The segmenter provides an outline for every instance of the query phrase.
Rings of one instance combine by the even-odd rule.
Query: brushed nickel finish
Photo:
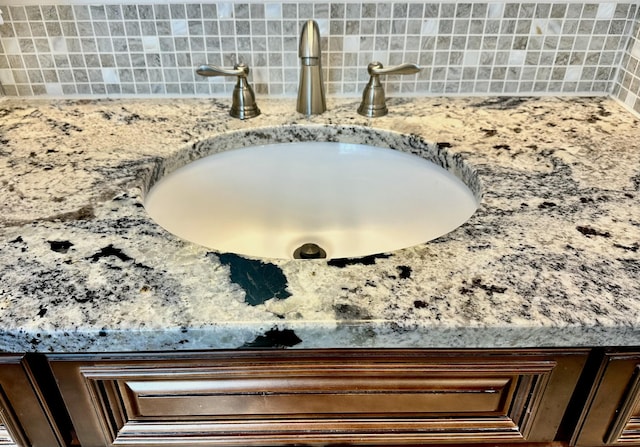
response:
[[[316,21],[310,20],[303,25],[300,37],[299,48],[299,53],[301,68],[296,110],[300,113],[307,115],[320,114],[326,111],[326,101],[323,83],[321,60],[321,45],[319,27]]]
[[[229,112],[231,116],[242,120],[252,118],[257,116],[261,113],[256,103],[254,92],[247,80],[249,72],[249,68],[246,64],[240,63],[235,65],[233,69],[224,68],[208,65],[202,65],[196,71],[197,74],[207,77],[218,76],[234,76],[238,78],[232,96],[232,106]]]
[[[405,75],[418,73],[422,68],[414,64],[403,64],[396,66],[386,68],[379,62],[373,62],[368,65],[368,72],[371,78],[364,89],[362,101],[358,109],[358,114],[369,117],[377,117],[386,115],[388,111],[386,104],[385,92],[379,78],[382,75]]]
[[[326,251],[316,244],[314,243],[306,243],[296,249],[293,254],[294,259],[323,259],[327,257]]]

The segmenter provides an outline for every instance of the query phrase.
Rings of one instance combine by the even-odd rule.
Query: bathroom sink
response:
[[[293,258],[297,249],[304,245],[302,256],[335,258],[356,257],[397,250],[426,242],[452,231],[469,219],[478,206],[478,192],[474,191],[455,175],[437,164],[419,156],[387,148],[353,143],[304,141],[289,143],[263,144],[215,153],[188,163],[161,177],[149,190],[145,199],[145,207],[149,215],[166,230],[184,239],[218,251],[265,258]]]

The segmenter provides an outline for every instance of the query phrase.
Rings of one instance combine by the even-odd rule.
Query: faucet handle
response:
[[[372,62],[367,66],[368,72],[371,76],[376,75],[405,75],[418,73],[422,69],[415,64],[407,63],[395,66],[389,67],[384,68],[380,62]]]
[[[261,113],[256,103],[254,92],[247,80],[249,72],[249,68],[245,63],[240,63],[235,65],[232,69],[219,67],[210,65],[202,65],[196,71],[197,74],[205,77],[224,76],[234,76],[238,78],[233,92],[232,101],[232,106],[230,110],[230,115],[235,118],[244,119],[252,118],[257,116]]]
[[[405,75],[418,73],[422,69],[415,64],[406,63],[397,66],[385,67],[379,62],[371,62],[367,68],[370,78],[364,90],[362,101],[357,111],[361,115],[369,117],[377,117],[386,115],[388,112],[384,90],[379,78],[380,75]]]
[[[249,68],[245,63],[240,63],[235,65],[232,69],[219,67],[210,65],[203,65],[199,67],[196,71],[199,75],[207,77],[218,76],[230,76],[247,77],[249,73]]]

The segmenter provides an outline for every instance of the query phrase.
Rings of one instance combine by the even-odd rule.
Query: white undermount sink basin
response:
[[[155,221],[170,232],[184,239],[218,251],[267,258],[292,258],[297,248],[308,243],[321,247],[329,258],[357,257],[392,251],[426,242],[450,232],[467,221],[478,207],[478,196],[460,179],[440,166],[419,156],[391,149],[359,144],[305,141],[301,142],[258,145],[216,153],[193,161],[160,178],[149,191],[145,200],[145,209]]]

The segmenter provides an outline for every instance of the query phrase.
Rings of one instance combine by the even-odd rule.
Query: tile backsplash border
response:
[[[298,72],[297,41],[300,22],[313,17],[319,22],[322,33],[324,77],[329,95],[359,96],[367,80],[366,65],[373,60],[381,60],[387,66],[411,61],[425,67],[418,76],[391,77],[384,81],[389,95],[612,95],[632,109],[638,110],[640,58],[638,1],[618,2],[595,1],[499,2],[366,2],[354,1],[332,2],[188,2],[145,0],[129,3],[58,0],[39,4],[34,0],[17,0],[1,7],[5,24],[0,25],[0,82],[8,96],[120,96],[124,95],[183,96],[228,96],[234,81],[224,78],[199,78],[193,68],[202,63],[229,66],[240,60],[252,67],[250,79],[258,95],[295,96]]]

